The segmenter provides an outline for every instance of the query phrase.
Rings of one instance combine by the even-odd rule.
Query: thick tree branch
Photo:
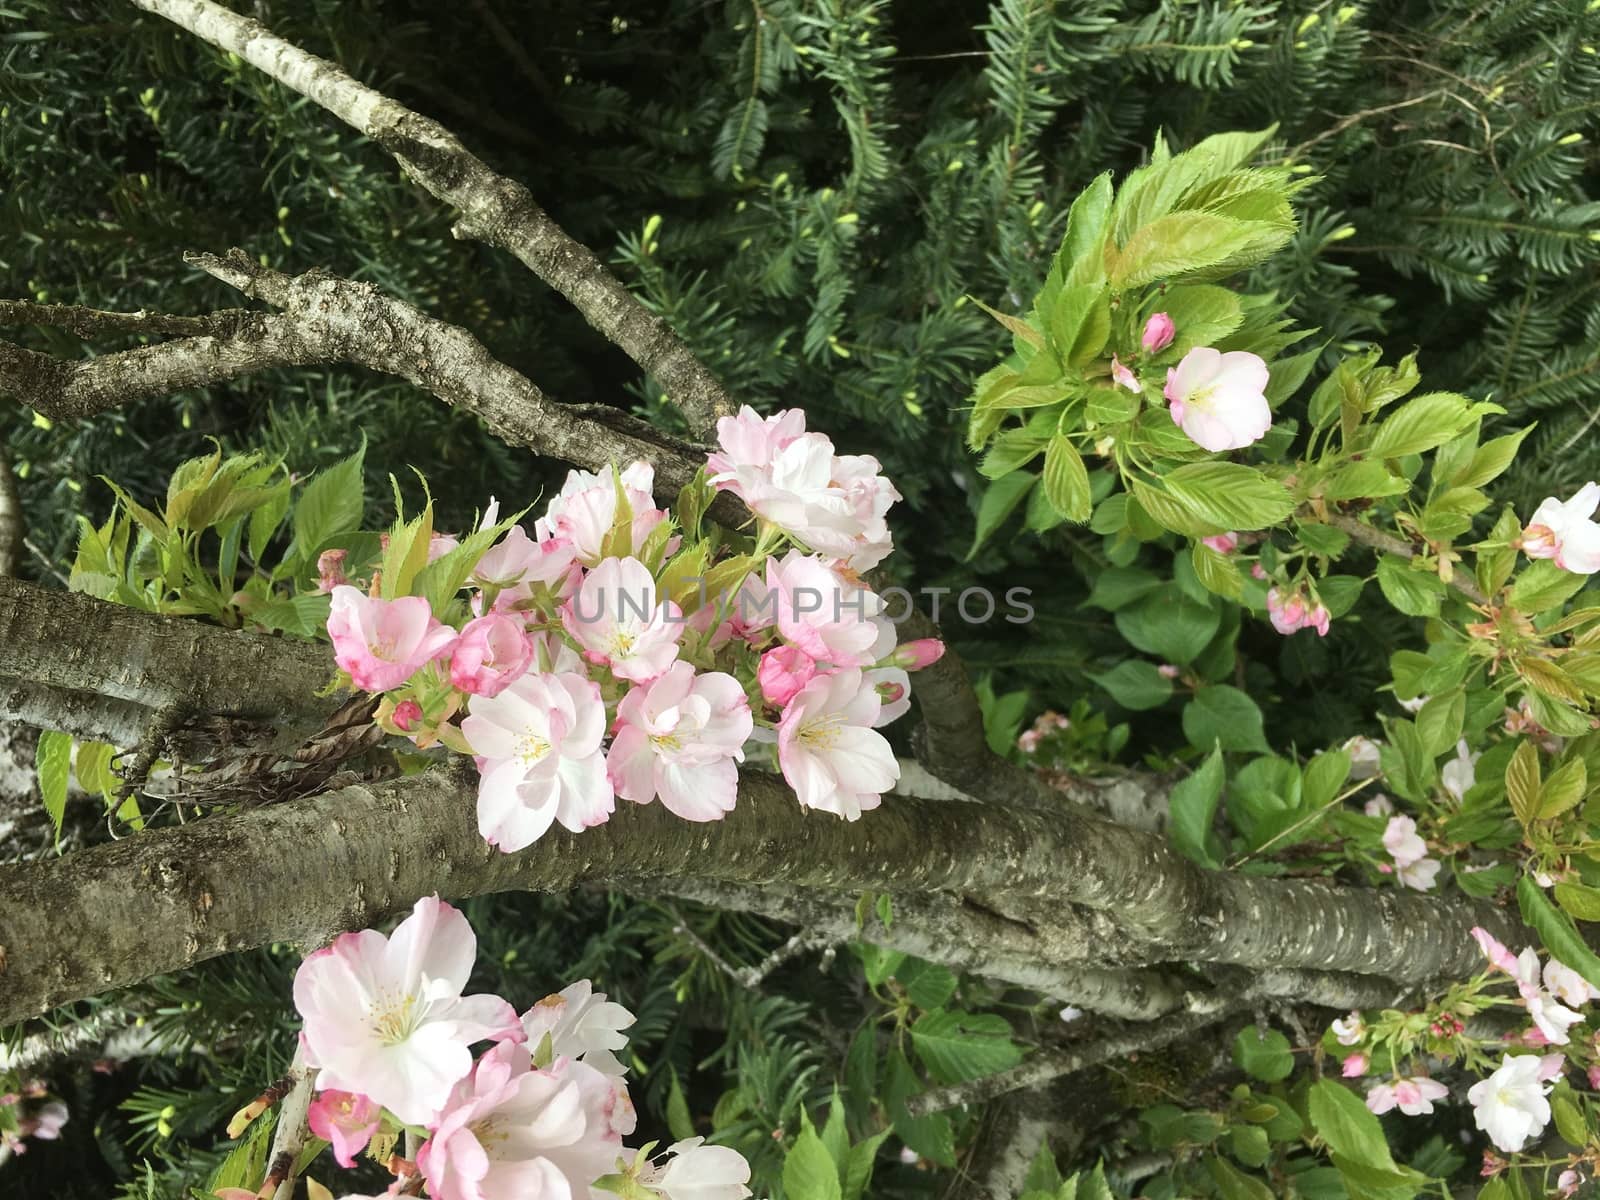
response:
[[[705,879],[738,884],[783,883],[850,893],[868,889],[903,896],[939,891],[1087,904],[1109,909],[1128,933],[1121,941],[1145,940],[1149,963],[1176,959],[1378,973],[1401,983],[1469,973],[1480,958],[1467,930],[1482,923],[1511,938],[1508,918],[1488,905],[1312,883],[1201,872],[1153,838],[1090,818],[1050,815],[993,806],[898,798],[854,824],[801,810],[780,778],[752,772],[742,777],[739,807],[725,821],[697,826],[654,807],[623,805],[610,822],[577,835],[553,833],[520,854],[504,855],[484,844],[475,827],[470,766],[373,786],[350,786],[310,799],[154,831],[59,859],[0,868],[0,947],[4,947],[0,1023],[223,953],[283,940],[319,943],[331,929],[363,927],[435,891],[451,898],[507,890],[563,891],[579,883]]]
[[[16,575],[24,546],[27,530],[15,476],[8,452],[0,449],[0,577],[12,577]]]
[[[217,47],[235,54],[283,84],[304,95],[389,151],[413,180],[462,214],[454,232],[507,250],[568,299],[601,334],[620,347],[647,373],[654,377],[701,435],[710,432],[717,418],[733,410],[723,387],[661,318],[650,313],[592,253],[561,230],[522,186],[495,173],[445,128],[356,81],[336,65],[312,55],[275,36],[265,26],[208,0],[131,0],[137,7],[162,16]]]
[[[74,305],[42,304],[28,301],[0,299],[0,326],[40,326],[61,328],[85,340],[111,334],[149,334],[170,336],[233,335],[254,316],[242,310],[228,310],[201,316],[172,315],[141,310],[130,313],[112,312]]]

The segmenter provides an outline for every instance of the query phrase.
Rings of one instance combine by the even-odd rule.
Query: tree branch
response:
[[[1393,554],[1409,560],[1416,556],[1417,550],[1411,543],[1382,531],[1349,514],[1329,513],[1316,518],[1320,522],[1344,533],[1353,540],[1383,554]],[[1456,571],[1449,585],[1474,604],[1487,606],[1488,600],[1470,577]]]
[[[11,577],[16,575],[27,533],[27,529],[15,478],[8,451],[0,450],[0,577]]]
[[[130,0],[136,6],[171,21],[217,47],[233,53],[319,105],[389,151],[413,180],[462,214],[453,232],[507,250],[567,298],[601,334],[623,349],[647,373],[655,378],[699,434],[706,435],[733,406],[722,386],[660,317],[650,313],[604,266],[593,253],[570,237],[537,205],[524,187],[495,173],[440,124],[410,110],[353,79],[334,63],[318,58],[275,36],[259,22],[240,16],[208,0]]]
[[[41,304],[28,301],[0,299],[0,326],[40,326],[61,328],[85,340],[109,334],[150,334],[172,336],[233,335],[253,316],[243,310],[228,310],[201,316],[172,315],[141,310],[133,313],[110,312],[76,305]]]

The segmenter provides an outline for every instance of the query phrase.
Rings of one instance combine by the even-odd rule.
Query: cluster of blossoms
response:
[[[1427,891],[1433,889],[1441,865],[1439,861],[1428,857],[1428,846],[1418,834],[1415,820],[1408,816],[1396,815],[1390,817],[1382,837],[1382,844],[1393,860],[1392,869],[1387,864],[1380,865],[1380,870],[1393,870],[1401,883],[1418,891]],[[1373,803],[1382,797],[1375,797]]]
[[[519,1016],[507,1001],[491,994],[463,995],[475,960],[476,936],[461,913],[433,897],[421,899],[389,937],[371,929],[343,935],[302,962],[294,982],[295,1005],[303,1019],[301,1058],[317,1072],[309,1122],[312,1132],[331,1143],[337,1163],[348,1168],[375,1137],[419,1126],[427,1132],[414,1161],[393,1157],[388,1162],[396,1177],[386,1196],[415,1195],[420,1180],[433,1200],[478,1200],[514,1196],[522,1200],[585,1200],[596,1190],[623,1190],[678,1200],[741,1200],[748,1195],[749,1166],[738,1152],[692,1139],[676,1143],[656,1159],[622,1146],[636,1123],[618,1052],[635,1017],[582,980],[538,1002]],[[474,1058],[473,1046],[490,1043]]]
[[[1428,1013],[1384,1013],[1371,1024],[1357,1011],[1332,1023],[1330,1034],[1344,1051],[1342,1073],[1347,1079],[1365,1076],[1375,1059],[1393,1063],[1391,1075],[1368,1085],[1366,1106],[1376,1114],[1397,1110],[1408,1117],[1432,1112],[1434,1104],[1451,1094],[1416,1057],[1420,1048],[1439,1066],[1458,1059],[1477,1069],[1494,1063],[1461,1019],[1497,1007],[1520,1008],[1531,1024],[1507,1035],[1495,1047],[1500,1065],[1466,1090],[1476,1125],[1502,1154],[1517,1153],[1539,1138],[1552,1118],[1549,1094],[1571,1065],[1578,1065],[1590,1087],[1600,1087],[1600,1035],[1588,1042],[1574,1042],[1570,1029],[1586,1017],[1579,1009],[1600,994],[1581,974],[1552,957],[1541,963],[1533,947],[1515,954],[1482,928],[1471,931],[1489,962],[1489,972],[1454,990],[1441,1011]],[[1485,1156],[1485,1175],[1503,1170],[1506,1162],[1491,1152]],[[1575,1187],[1580,1178],[1574,1168],[1562,1176],[1561,1187]],[[1515,986],[1515,994],[1504,994],[1502,976]],[[1562,1051],[1540,1052],[1558,1046]]]
[[[16,1091],[0,1094],[0,1147],[8,1154],[19,1155],[27,1152],[27,1139],[52,1140],[59,1138],[61,1129],[68,1121],[69,1111],[66,1105],[57,1100],[49,1100],[35,1107],[25,1108],[24,1101],[39,1100],[47,1096],[45,1085],[38,1080],[29,1080]]]
[[[869,456],[843,456],[794,409],[765,419],[748,408],[718,423],[720,447],[674,513],[654,506],[652,467],[640,462],[608,476],[573,470],[529,535],[514,523],[458,572],[467,593],[436,614],[422,595],[381,599],[381,572],[363,589],[345,577],[342,558],[322,562],[324,586],[333,595],[327,627],[338,664],[357,688],[384,696],[376,720],[423,747],[439,743],[473,756],[479,769],[478,820],[484,839],[508,852],[529,846],[556,824],[574,832],[609,820],[617,796],[642,805],[657,799],[674,814],[694,822],[720,819],[736,805],[738,764],[750,739],[776,743],[778,766],[804,806],[855,820],[896,782],[899,764],[879,729],[909,708],[909,673],[936,661],[944,646],[930,639],[899,646],[882,601],[856,574],[879,563],[893,548],[884,515],[899,495]],[[699,517],[715,491],[730,491],[757,516],[753,542],[699,537]],[[430,563],[466,551],[465,541],[434,535],[427,551]],[[494,539],[498,509],[493,503],[479,527],[477,544]]]

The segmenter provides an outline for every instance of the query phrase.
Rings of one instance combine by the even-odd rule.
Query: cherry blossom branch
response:
[[[1329,513],[1314,519],[1345,534],[1355,541],[1384,554],[1392,554],[1409,560],[1416,556],[1417,549],[1407,541],[1378,529],[1349,514]],[[1448,584],[1474,604],[1487,605],[1488,600],[1470,577],[1456,572]]]
[[[290,1088],[280,1103],[278,1118],[270,1151],[267,1157],[268,1173],[262,1189],[275,1183],[272,1200],[291,1200],[295,1182],[295,1165],[304,1147],[309,1127],[309,1111],[318,1070],[305,1064],[303,1047],[297,1049],[289,1070]]]
[[[226,310],[206,315],[191,316],[155,313],[142,310],[130,313],[112,312],[74,305],[42,304],[29,301],[0,299],[0,326],[37,326],[61,328],[85,340],[112,334],[148,334],[184,337],[210,335],[228,336],[237,332],[253,316],[243,310]]]
[[[130,0],[137,7],[163,17],[222,50],[231,52],[319,105],[391,153],[409,177],[461,214],[452,232],[507,250],[568,299],[601,334],[625,351],[646,373],[654,377],[698,433],[705,434],[733,407],[722,386],[660,317],[653,314],[585,247],[570,237],[538,206],[524,186],[495,173],[440,124],[410,110],[352,78],[333,63],[310,54],[272,34],[265,26],[208,0]]]

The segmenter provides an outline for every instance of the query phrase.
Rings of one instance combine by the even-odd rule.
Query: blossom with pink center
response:
[[[532,661],[533,647],[521,621],[505,614],[492,613],[474,619],[465,625],[453,650],[450,665],[450,679],[454,687],[473,695],[496,696],[528,669]]]
[[[555,821],[574,832],[605,822],[615,808],[601,747],[606,728],[606,712],[598,685],[576,673],[524,674],[496,696],[473,696],[461,731],[479,762],[480,778],[477,802],[478,828],[487,841],[507,852],[523,849],[544,835]]]
[[[720,450],[707,457],[711,483],[719,490],[733,491],[756,513],[810,549],[845,562],[852,570],[865,570],[880,563],[893,547],[884,516],[900,495],[881,473],[877,460],[869,456],[838,456],[826,435],[805,432],[803,411],[791,410],[765,420],[746,405],[736,417],[723,417],[717,425]]]
[[[1112,378],[1115,384],[1137,395],[1143,391],[1137,376],[1130,368],[1121,362],[1117,356],[1113,354],[1111,366]]]
[[[641,1182],[667,1200],[743,1200],[751,1195],[748,1183],[751,1173],[749,1164],[742,1155],[727,1146],[707,1146],[700,1136],[673,1143],[666,1152],[671,1157],[661,1164],[653,1164],[641,1177]]]
[[[577,550],[570,538],[552,537],[536,542],[519,526],[513,526],[502,540],[485,552],[474,567],[468,581],[480,587],[511,588],[530,583],[553,585],[565,578],[575,561]]]
[[[613,1053],[626,1047],[627,1037],[622,1031],[634,1024],[636,1017],[623,1006],[607,999],[606,993],[595,992],[590,981],[584,978],[539,1001],[520,1018],[529,1047],[536,1051],[546,1036],[551,1038],[550,1052],[554,1058],[573,1058],[609,1077],[621,1078],[626,1070]]]
[[[1368,1055],[1357,1053],[1345,1057],[1342,1062],[1341,1074],[1345,1078],[1354,1078],[1362,1076],[1366,1073],[1369,1065]]]
[[[346,584],[334,587],[327,625],[337,665],[349,674],[356,688],[373,694],[396,689],[429,662],[450,652],[458,634],[437,620],[424,597],[405,597],[389,601],[373,598]]]
[[[1389,819],[1382,837],[1384,847],[1394,860],[1397,867],[1403,868],[1427,856],[1427,845],[1418,834],[1415,820],[1409,816],[1397,815]]]
[[[1146,352],[1157,353],[1166,348],[1173,340],[1175,333],[1175,324],[1167,312],[1159,312],[1151,315],[1147,320],[1141,336],[1141,345]]]
[[[562,608],[562,622],[569,635],[581,646],[588,661],[608,666],[617,677],[638,682],[650,681],[664,673],[677,657],[684,626],[681,610],[669,599],[658,600],[655,581],[648,568],[636,558],[607,559],[588,573],[571,599]]]
[[[1227,555],[1233,553],[1238,545],[1239,537],[1237,533],[1232,531],[1201,538],[1201,543],[1219,554]]]
[[[761,655],[757,671],[757,679],[763,696],[768,702],[781,708],[815,676],[818,664],[799,646],[779,645],[770,648]]]
[[[819,559],[791,549],[782,560],[768,560],[766,582],[770,594],[776,595],[776,621],[781,637],[817,661],[840,666],[867,666],[882,656],[877,651],[884,630],[873,619],[882,607],[881,600],[867,589],[848,586],[833,569]]]
[[[559,494],[551,500],[544,516],[535,521],[535,535],[541,544],[555,537],[567,540],[577,561],[588,567],[600,564],[605,540],[616,522],[619,485],[631,511],[630,545],[620,550],[626,554],[638,554],[649,535],[669,514],[653,505],[654,468],[646,462],[635,462],[617,476],[608,471],[598,474],[574,469],[570,471]]]
[[[472,1068],[471,1044],[484,1040],[521,1040],[523,1033],[514,1011],[504,1000],[489,994],[462,996],[475,959],[476,938],[460,912],[435,897],[423,897],[389,937],[371,929],[339,935],[331,945],[308,956],[297,971],[294,983],[295,1006],[304,1020],[303,1045],[309,1064],[321,1069],[317,1081],[322,1088],[363,1094],[409,1123],[425,1123],[433,1117],[447,1091]]]
[[[920,671],[940,660],[946,651],[945,643],[941,639],[925,638],[911,641],[897,646],[884,665],[900,668],[909,672]]]
[[[1365,1035],[1365,1026],[1360,1011],[1353,1010],[1345,1017],[1332,1020],[1330,1027],[1337,1041],[1344,1046],[1353,1046],[1359,1043]]]
[[[1433,1101],[1448,1097],[1448,1089],[1443,1085],[1425,1076],[1396,1078],[1393,1083],[1376,1083],[1368,1090],[1365,1106],[1375,1114],[1381,1114],[1397,1107],[1405,1115],[1412,1116],[1433,1113]]]
[[[742,746],[752,733],[753,721],[745,691],[734,677],[719,671],[697,674],[690,663],[679,661],[652,683],[635,687],[622,699],[617,712],[617,730],[606,761],[609,778],[618,795],[643,805],[658,797],[669,811],[685,819],[699,821],[719,820],[734,808],[737,797],[737,763],[743,761]]]
[[[849,668],[816,677],[791,700],[778,727],[778,754],[781,771],[804,807],[832,812],[852,821],[879,805],[881,794],[891,788],[900,775],[899,765],[887,741],[874,728],[882,707],[878,694],[867,684],[860,669]]]
[[[1271,427],[1272,416],[1264,394],[1270,376],[1264,360],[1252,353],[1241,351],[1220,352],[1206,346],[1190,350],[1174,369],[1170,367],[1164,391],[1173,421],[1201,448],[1214,452],[1238,449],[1260,440]]]
[[[482,1056],[470,1074],[451,1090],[430,1136],[418,1152],[417,1163],[435,1200],[567,1200],[588,1196],[591,1182],[612,1170],[621,1146],[621,1136],[610,1127],[593,1097],[612,1095],[611,1084],[592,1068],[571,1060],[560,1060],[548,1070],[533,1069],[527,1046],[501,1044]]]
[[[310,1106],[308,1113],[308,1124],[313,1134],[331,1143],[337,1161],[341,1167],[350,1168],[355,1165],[355,1156],[366,1146],[381,1125],[381,1106],[365,1095],[329,1088],[321,1092]]]
[[[1564,502],[1555,496],[1545,499],[1536,510],[1520,541],[1523,551],[1530,559],[1553,559],[1560,568],[1574,573],[1588,575],[1600,570],[1600,525],[1591,519],[1600,503],[1600,484],[1588,482],[1569,500]]]

